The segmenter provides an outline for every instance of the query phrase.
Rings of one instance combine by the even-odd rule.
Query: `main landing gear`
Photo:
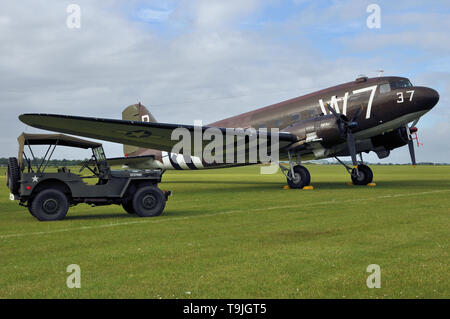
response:
[[[293,189],[302,189],[306,186],[309,186],[311,181],[311,176],[307,168],[301,165],[300,156],[301,155],[297,154],[297,161],[294,163],[298,164],[294,166],[291,152],[288,152],[289,160],[289,168],[285,167],[280,164],[280,167],[284,175],[286,176],[289,187]]]
[[[373,182],[373,173],[369,166],[363,164],[362,155],[361,153],[360,156],[360,160],[361,158],[360,164],[352,168],[347,165],[341,161],[336,157],[335,157],[337,161],[345,167],[347,171],[351,176],[352,181],[354,185],[367,185]]]

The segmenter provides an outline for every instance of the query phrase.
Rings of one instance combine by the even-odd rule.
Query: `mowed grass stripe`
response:
[[[241,213],[259,212],[264,211],[289,209],[292,212],[302,211],[309,207],[334,204],[332,205],[344,205],[347,203],[357,202],[363,204],[367,201],[371,201],[383,199],[393,199],[401,197],[405,197],[435,194],[435,193],[450,192],[450,190],[435,190],[437,191],[432,191],[416,193],[397,194],[366,198],[361,198],[350,200],[335,199],[322,202],[301,204],[299,205],[292,205],[278,206],[259,208],[250,208],[243,210],[235,210],[213,213],[209,213],[201,215],[181,217],[167,218],[160,218],[146,219],[119,223],[115,223],[67,228],[57,229],[49,231],[25,233],[9,234],[0,234],[0,239],[38,235],[46,235],[56,233],[74,231],[92,230],[92,229],[113,227],[152,223],[153,224],[159,223],[201,218],[212,217],[222,215]]]

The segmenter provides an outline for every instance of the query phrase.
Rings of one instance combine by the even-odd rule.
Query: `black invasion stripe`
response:
[[[183,155],[184,159],[185,162],[189,169],[196,170],[197,168],[194,164],[192,160],[192,157],[191,157],[187,155]]]
[[[168,155],[170,162],[174,169],[178,170],[182,170],[182,169],[178,164],[176,161],[176,155],[174,159],[172,157],[172,153],[168,152]]]

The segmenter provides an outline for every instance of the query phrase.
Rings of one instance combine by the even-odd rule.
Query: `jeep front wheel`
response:
[[[158,188],[154,186],[143,186],[145,187],[138,188],[137,192],[134,194],[132,202],[133,208],[137,215],[141,217],[153,217],[161,215],[165,207],[166,200],[164,195],[162,191]]]
[[[31,204],[30,211],[34,217],[41,221],[45,221],[62,220],[66,216],[69,206],[67,198],[64,193],[56,189],[48,189],[40,192],[35,196]]]

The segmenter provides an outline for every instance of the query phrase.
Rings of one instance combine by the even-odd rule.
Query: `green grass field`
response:
[[[349,176],[341,166],[310,165],[314,190],[284,190],[285,179],[282,174],[260,175],[258,166],[207,171],[167,172],[160,187],[174,191],[161,217],[145,219],[128,215],[119,206],[91,207],[83,204],[70,209],[65,220],[56,222],[39,222],[30,215],[26,209],[9,200],[3,168],[0,183],[0,298],[449,298],[450,184],[450,166],[372,166],[377,187],[348,186]],[[66,285],[68,264],[78,264],[81,268],[81,289],[69,289]],[[369,289],[366,285],[368,264],[378,264],[381,268],[381,288]]]

